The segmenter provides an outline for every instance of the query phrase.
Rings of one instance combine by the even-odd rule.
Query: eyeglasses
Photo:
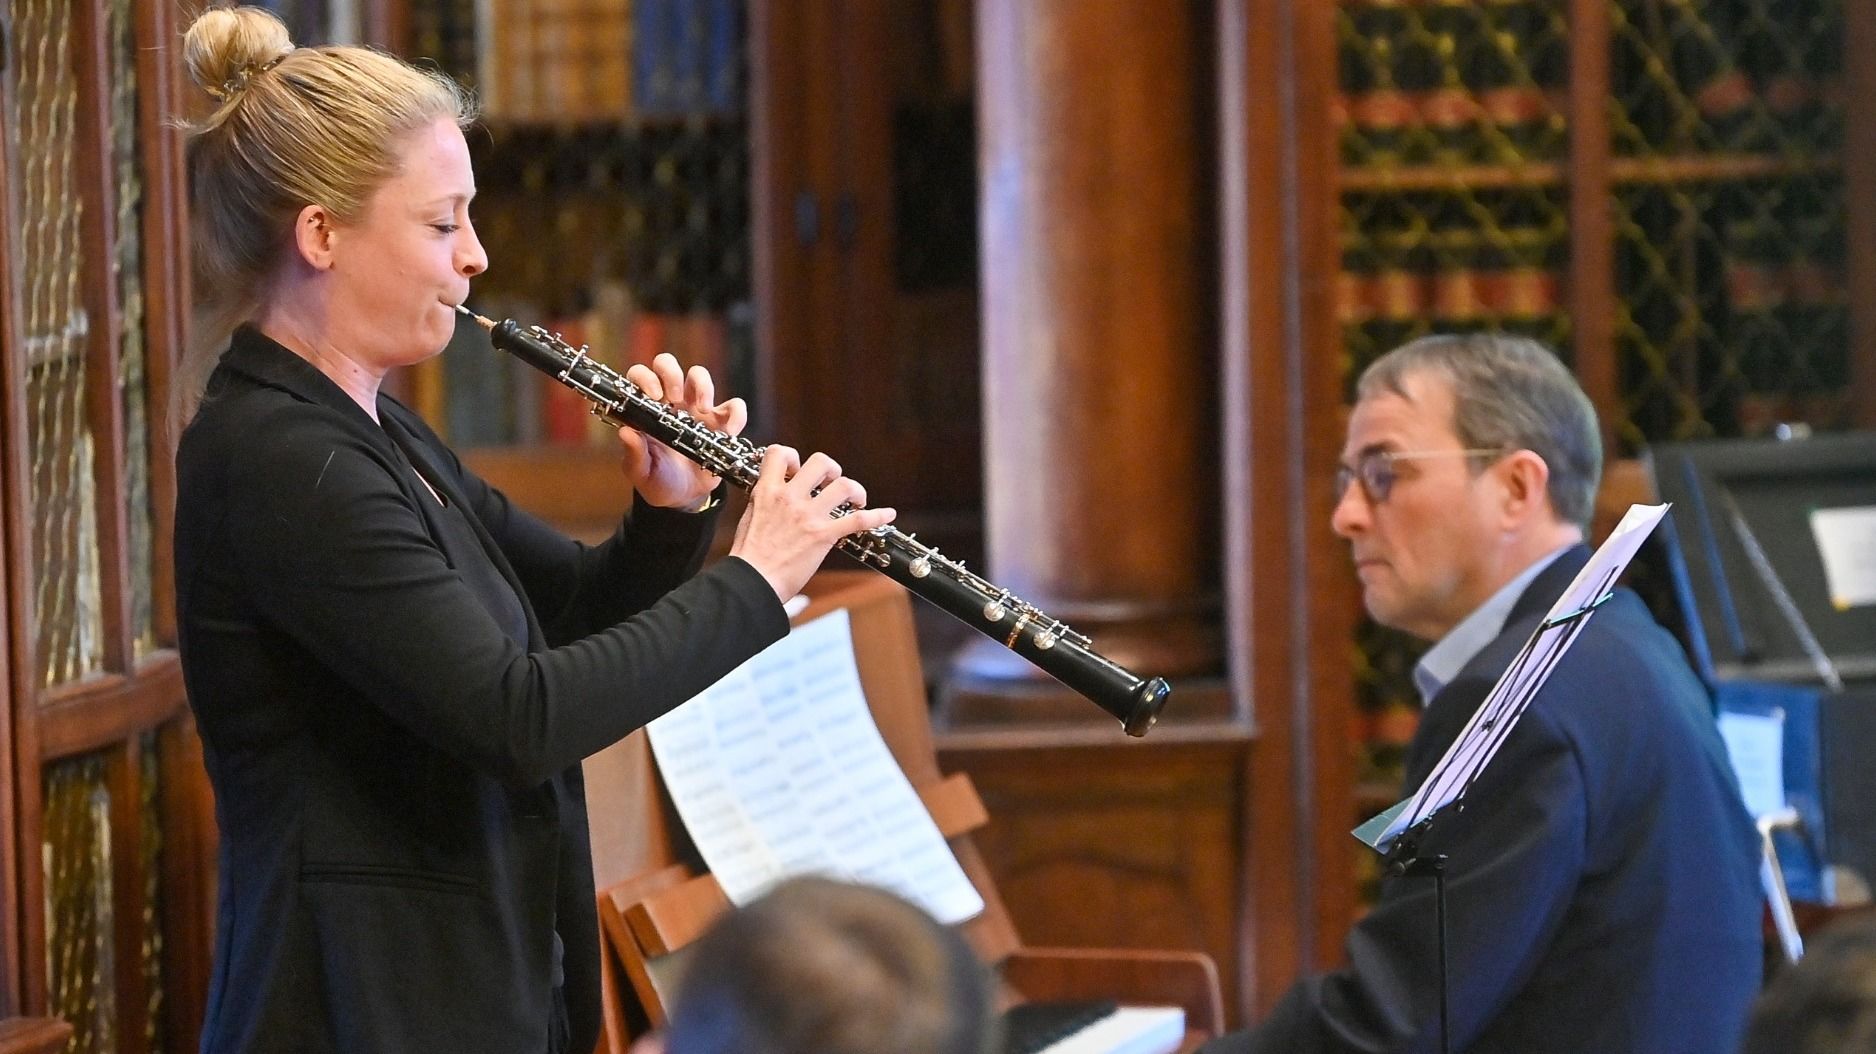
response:
[[[1399,461],[1437,458],[1502,456],[1506,451],[1498,448],[1474,448],[1470,449],[1427,451],[1371,451],[1362,455],[1354,466],[1338,463],[1332,499],[1339,504],[1351,482],[1359,482],[1369,504],[1378,505],[1386,501],[1398,476],[1393,464]]]

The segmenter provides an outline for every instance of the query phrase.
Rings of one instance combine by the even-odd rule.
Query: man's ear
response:
[[[297,256],[313,269],[320,271],[330,270],[334,263],[334,251],[338,235],[337,223],[331,213],[322,205],[303,206],[296,218],[293,230],[293,240]]]
[[[1541,456],[1530,450],[1517,450],[1503,457],[1494,468],[1503,488],[1503,509],[1504,525],[1508,528],[1521,525],[1540,515],[1554,515],[1548,490],[1548,466]]]

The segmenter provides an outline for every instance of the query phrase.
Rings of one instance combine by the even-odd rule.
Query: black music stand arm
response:
[[[1448,946],[1448,927],[1444,880],[1447,858],[1444,854],[1420,855],[1419,849],[1420,842],[1436,816],[1436,812],[1401,833],[1384,855],[1383,866],[1387,873],[1400,877],[1430,877],[1434,880],[1438,961],[1437,985],[1438,995],[1438,1013],[1441,1054],[1451,1054],[1449,990],[1450,972]]]

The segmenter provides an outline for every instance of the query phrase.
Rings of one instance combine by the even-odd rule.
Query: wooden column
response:
[[[1209,112],[1211,50],[1193,2],[1139,4],[1136,0],[977,0],[982,273],[985,512],[991,578],[1095,639],[1097,650],[1145,675],[1179,676],[1218,672],[1221,652],[1218,607],[1214,326],[1210,323],[1214,248]],[[949,685],[954,721],[987,701],[1023,696],[1039,676],[1024,662],[987,640],[963,655]]]

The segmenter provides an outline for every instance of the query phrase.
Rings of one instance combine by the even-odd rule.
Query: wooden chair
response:
[[[985,807],[967,774],[943,775],[938,771],[908,596],[894,583],[868,571],[824,572],[809,585],[810,605],[794,620],[798,624],[843,607],[849,611],[856,662],[880,733],[984,901],[983,912],[960,925],[961,932],[984,961],[995,966],[1008,1002],[1102,1000],[1183,1007],[1186,1015],[1189,1048],[1223,1028],[1222,1003],[1215,965],[1207,955],[1195,952],[1024,947],[970,836],[989,821]],[[605,994],[608,1029],[599,1046],[602,1054],[626,1054],[631,1020],[662,1025],[670,975],[683,950],[731,906],[715,878],[681,862],[644,870],[633,877],[602,886],[598,899],[612,985]]]

